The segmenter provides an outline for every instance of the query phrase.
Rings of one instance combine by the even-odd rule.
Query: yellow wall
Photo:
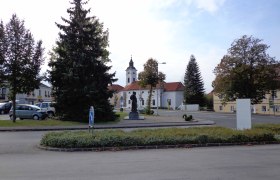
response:
[[[280,90],[278,90],[276,94],[277,97],[272,100],[271,98],[271,94],[266,94],[266,98],[264,99],[263,99],[262,103],[253,105],[251,107],[253,113],[259,114],[276,115],[280,115]],[[236,102],[234,101],[223,104],[222,103],[221,99],[216,95],[214,93],[213,97],[214,109],[215,112],[234,112],[236,109]],[[275,108],[275,112],[273,108],[273,107]],[[273,105],[275,105],[274,106],[270,106]]]

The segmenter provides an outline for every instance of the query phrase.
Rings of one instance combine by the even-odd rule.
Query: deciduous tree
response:
[[[229,49],[227,54],[223,57],[221,61],[215,69],[214,72],[216,76],[215,80],[213,82],[214,92],[218,94],[222,95],[224,101],[230,101],[234,100],[238,98],[250,98],[253,104],[261,102],[264,97],[266,93],[268,93],[272,90],[279,88],[279,79],[277,71],[277,66],[279,66],[279,61],[277,61],[266,52],[269,46],[263,43],[260,39],[245,35],[240,38],[234,41]]]
[[[40,82],[43,78],[39,75],[40,71],[40,67],[44,61],[43,54],[42,41],[35,42],[32,35],[30,31],[26,29],[24,25],[24,21],[22,21],[14,14],[10,20],[10,21],[4,28],[3,22],[1,22],[0,27],[0,77],[3,83],[9,87],[9,96],[13,103],[13,108],[16,104],[16,94],[21,93],[27,93],[39,87]],[[15,107],[13,109],[13,122],[15,122]]]
[[[158,72],[158,62],[154,59],[150,58],[144,65],[144,71],[140,72],[138,76],[140,86],[145,87],[149,86],[149,94],[147,102],[148,115],[150,111],[151,113],[151,101],[153,88],[155,88],[157,84],[158,84],[164,81],[165,79],[165,74],[161,73],[163,72]]]

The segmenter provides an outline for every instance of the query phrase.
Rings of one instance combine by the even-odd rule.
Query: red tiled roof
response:
[[[164,86],[164,90],[167,91],[183,91],[184,89],[184,85],[180,82],[171,82],[169,83],[165,83]]]
[[[125,88],[117,84],[113,84],[107,87],[109,88],[107,89],[112,90],[118,92],[123,90]]]
[[[184,85],[180,82],[175,82],[165,83],[164,81],[163,86],[165,91],[183,91],[184,89]],[[144,88],[142,88],[139,84],[138,85],[139,81],[136,81],[124,87],[123,91],[141,90],[146,90],[150,88],[148,86]],[[157,88],[159,88],[159,84],[158,83]]]

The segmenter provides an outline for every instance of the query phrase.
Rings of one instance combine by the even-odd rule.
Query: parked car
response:
[[[0,103],[0,114],[5,114],[9,113],[10,110],[12,106],[12,103],[10,102],[2,102],[4,103]]]
[[[55,108],[54,106],[55,102],[40,102],[42,103],[37,103],[36,106],[40,107],[42,111],[46,111],[49,117],[51,117],[55,116]]]
[[[25,119],[29,119],[40,120],[40,119],[42,120],[48,117],[48,116],[47,112],[40,110],[42,109],[37,106],[28,104],[17,104],[16,107],[15,112],[16,110],[16,118]],[[10,118],[12,121],[13,117],[13,107],[12,107],[9,113]]]

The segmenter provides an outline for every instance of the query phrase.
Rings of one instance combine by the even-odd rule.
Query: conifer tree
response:
[[[187,66],[184,79],[185,90],[184,91],[184,99],[186,104],[198,104],[201,106],[203,106],[205,102],[204,95],[204,86],[200,72],[195,58],[194,55],[191,55],[190,60]]]
[[[115,73],[109,73],[111,67],[106,65],[107,62],[110,62],[109,57],[109,52],[106,48],[108,47],[108,30],[103,31],[103,24],[99,22],[98,18],[94,16],[89,16],[90,9],[84,9],[83,6],[88,2],[81,2],[84,0],[74,0],[70,3],[74,7],[70,7],[67,11],[69,15],[69,20],[62,18],[65,24],[66,25],[56,24],[61,31],[55,47],[51,53],[51,60],[49,64],[51,68],[49,80],[53,86],[53,90],[54,96],[57,102],[56,105],[57,114],[64,120],[81,121],[88,121],[88,113],[90,106],[94,106],[95,110],[95,119],[99,121],[102,120],[107,121],[114,120],[115,116],[113,109],[108,100],[108,98],[112,97],[112,92],[108,90],[108,85],[116,81],[116,79],[114,79]]]

